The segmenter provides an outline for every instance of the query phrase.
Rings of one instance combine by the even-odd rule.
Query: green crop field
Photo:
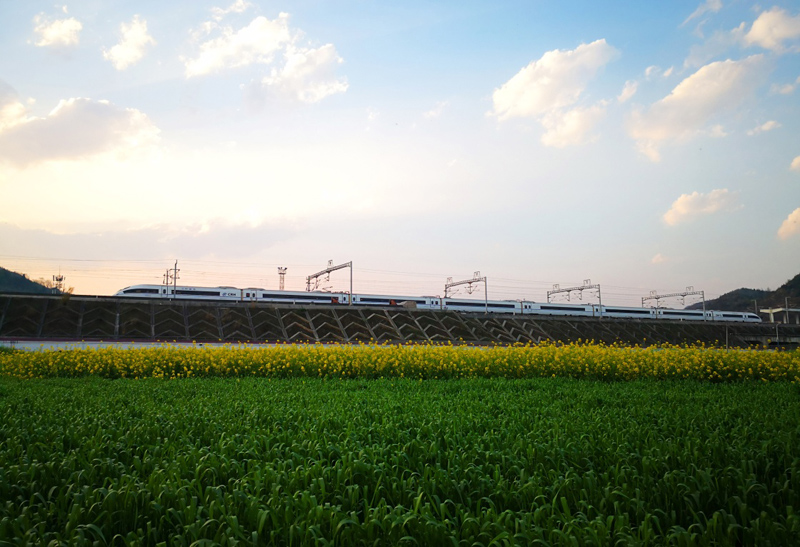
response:
[[[794,382],[661,380],[611,382],[570,378],[362,379],[274,378],[102,379],[97,377],[30,379],[0,376],[0,544],[199,545],[209,544],[274,545],[800,545],[800,388]]]

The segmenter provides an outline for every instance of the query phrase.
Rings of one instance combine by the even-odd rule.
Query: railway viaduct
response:
[[[693,322],[506,315],[409,309],[303,305],[299,306],[228,302],[213,303],[203,301],[141,300],[88,296],[41,296],[0,294],[0,342],[47,340],[78,341],[139,341],[287,343],[459,343],[475,345],[504,345],[549,340],[563,343],[591,340],[613,343],[648,345],[664,343],[710,345],[736,347],[778,347],[797,348],[800,343],[800,325],[768,323],[756,324],[712,322]]]

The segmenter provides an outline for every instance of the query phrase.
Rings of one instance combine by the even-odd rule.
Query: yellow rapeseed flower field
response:
[[[707,381],[797,381],[800,376],[800,351],[729,350],[699,346],[671,346],[633,347],[587,343],[558,344],[546,342],[534,345],[495,346],[486,348],[445,345],[281,345],[269,347],[242,344],[219,347],[185,347],[167,346],[135,350],[114,348],[2,353],[0,357],[0,374],[21,378],[73,377],[92,376],[111,378],[263,377],[374,378],[391,377],[419,379],[436,379],[486,377],[519,378],[548,377],[565,377],[607,380],[666,379],[691,379]]]

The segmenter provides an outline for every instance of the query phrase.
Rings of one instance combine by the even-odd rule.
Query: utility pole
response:
[[[584,290],[597,290],[599,305],[599,317],[602,318],[602,305],[601,288],[599,284],[592,284],[590,279],[585,279],[582,286],[561,289],[559,284],[553,284],[553,290],[547,292],[547,300],[549,304],[551,301],[551,295],[561,293],[567,293],[567,300],[570,301],[572,291],[577,291],[581,300],[582,300],[582,295]]]
[[[170,279],[171,277],[169,268],[167,268],[163,277],[164,292],[163,296],[167,298],[169,291]]]
[[[63,291],[63,289],[65,278],[60,272],[59,268],[59,274],[52,277],[53,281],[53,289],[55,293],[59,293]]]
[[[319,277],[326,275],[326,279],[329,280],[330,274],[334,271],[345,268],[350,268],[350,290],[348,300],[348,305],[352,305],[353,285],[353,272],[352,261],[334,266],[332,260],[329,260],[327,268],[307,277],[307,292],[311,292],[311,280],[314,279],[315,289],[318,287],[319,281]]]
[[[279,279],[279,290],[283,291],[285,287],[284,279],[286,274],[287,268],[285,267],[278,267]]]
[[[167,290],[166,292],[169,293],[169,287],[171,283],[173,286],[172,296],[174,296],[176,292],[177,284],[177,279],[179,279],[178,272],[180,271],[177,267],[178,262],[176,259],[175,264],[173,269],[167,269],[164,275],[164,285]],[[168,294],[165,296],[169,296]]]
[[[473,283],[477,283],[483,281],[484,285],[485,301],[485,312],[488,313],[488,291],[487,278],[480,275],[480,271],[475,271],[472,279],[455,282],[452,281],[453,277],[448,277],[445,285],[444,298],[448,298],[448,292],[452,287],[465,284],[468,285],[467,290],[468,294],[472,294],[474,291]]]
[[[650,297],[642,297],[642,307],[645,307],[645,302],[649,300],[655,300],[657,310],[659,307],[660,299],[676,297],[681,297],[681,304],[685,304],[685,297],[692,295],[700,295],[702,299],[703,313],[703,320],[706,321],[706,309],[705,304],[704,291],[695,291],[693,286],[687,286],[685,292],[665,294],[659,295],[656,290],[650,291]]]
[[[178,272],[181,271],[177,268],[178,262],[178,260],[176,259],[173,271],[173,277],[172,275],[173,283],[173,296],[176,292],[177,284],[178,277],[179,279]]]

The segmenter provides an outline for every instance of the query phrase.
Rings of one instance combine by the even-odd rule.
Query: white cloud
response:
[[[750,30],[744,37],[745,43],[749,45],[758,45],[764,48],[779,52],[784,50],[784,42],[800,38],[800,15],[792,17],[784,10],[774,6],[770,11],[762,12],[752,25]]]
[[[623,89],[617,98],[619,103],[623,103],[629,100],[637,91],[638,85],[638,81],[630,80],[625,82]]]
[[[700,44],[693,45],[688,56],[684,62],[685,67],[699,67],[724,54],[732,48],[758,46],[780,53],[785,51],[785,43],[800,38],[800,15],[793,17],[780,8],[775,7],[768,11],[763,11],[752,24],[748,32],[745,21],[729,31],[717,30],[706,40]],[[795,51],[800,50],[800,45],[794,45],[788,49]]]
[[[726,189],[715,189],[707,194],[703,194],[696,191],[690,194],[683,194],[673,203],[671,207],[663,216],[664,221],[670,226],[687,221],[699,216],[711,214],[722,211],[734,211],[742,208],[737,203],[737,193],[730,192]]]
[[[236,31],[229,27],[222,28],[222,36],[202,43],[199,47],[199,55],[193,59],[184,59],[187,77],[200,76],[226,69],[247,66],[255,63],[268,64],[272,62],[276,53],[293,40],[288,26],[289,15],[281,12],[276,20],[270,20],[262,16],[256,18],[247,26]]]
[[[722,7],[722,3],[721,0],[705,0],[707,1],[697,7],[695,11],[683,22],[681,26],[685,25],[690,21],[696,18],[700,17],[706,13],[716,13],[720,11]]]
[[[540,59],[533,61],[493,93],[493,109],[489,114],[502,121],[517,117],[534,117],[541,122],[546,131],[542,138],[543,145],[562,146],[583,142],[585,134],[604,113],[604,104],[586,108],[572,108],[578,101],[589,82],[599,70],[618,55],[618,51],[602,39],[588,44],[582,44],[573,50],[554,50],[546,52]]]
[[[0,133],[5,130],[28,120],[27,108],[19,101],[16,91],[0,79]]]
[[[673,74],[674,70],[674,66],[670,66],[668,69],[664,70],[657,65],[650,65],[645,69],[644,74],[646,80],[652,80],[657,77],[668,78]]]
[[[0,162],[6,162],[21,167],[55,159],[77,159],[106,152],[125,154],[135,149],[155,143],[158,138],[159,129],[141,111],[117,107],[106,101],[99,101],[83,98],[63,99],[45,118],[30,117],[12,101],[6,103],[0,110],[3,114],[0,120]]]
[[[649,79],[661,73],[661,68],[656,65],[650,65],[652,66],[648,66],[645,70],[645,76],[648,80]]]
[[[211,9],[214,19],[218,21],[224,18],[227,14],[232,13],[242,13],[254,5],[244,0],[236,0],[227,8],[221,8],[215,7]]]
[[[185,64],[187,78],[208,74],[230,68],[245,67],[256,64],[271,66],[269,76],[256,78],[250,84],[241,86],[244,91],[246,103],[256,107],[262,104],[267,94],[271,94],[306,103],[315,103],[331,95],[345,92],[348,88],[347,78],[335,76],[335,70],[343,61],[331,43],[315,48],[298,45],[303,33],[289,29],[289,14],[281,13],[274,21],[261,16],[256,18],[245,27],[238,30],[228,27],[223,28],[212,22],[206,22],[200,29],[206,34],[219,30],[222,35],[199,44],[199,54],[192,59],[182,59]],[[232,11],[244,11],[250,4],[236,1],[225,13]],[[279,66],[278,58],[284,61]]]
[[[585,108],[578,107],[564,112],[556,112],[546,115],[542,120],[542,124],[546,130],[541,139],[543,145],[561,148],[571,145],[581,144],[587,141],[587,134],[605,115],[605,108],[603,104]]]
[[[658,148],[665,141],[686,139],[702,131],[707,122],[720,114],[735,108],[751,95],[754,89],[761,79],[759,76],[763,63],[762,55],[754,55],[740,61],[724,61],[711,63],[701,68],[678,84],[668,96],[656,102],[645,111],[638,110],[633,112],[628,123],[629,134],[636,140],[638,149],[654,161],[660,160]],[[720,128],[711,132],[719,134]]]
[[[732,48],[744,44],[745,28],[745,24],[743,21],[739,26],[728,31],[722,30],[717,30],[706,40],[701,44],[695,44],[690,48],[690,52],[684,63],[684,67],[691,68],[696,68],[704,65],[723,54]]]
[[[448,101],[441,101],[437,102],[434,108],[423,113],[423,117],[427,119],[432,119],[440,117],[445,108],[449,105]]]
[[[712,126],[709,130],[704,132],[706,134],[714,138],[720,138],[728,136],[728,133],[725,131],[723,125],[717,124]]]
[[[668,261],[669,260],[660,253],[658,253],[651,259],[651,263],[653,264],[657,264],[664,263]]]
[[[262,84],[282,95],[290,97],[306,103],[315,103],[330,95],[345,92],[348,87],[347,78],[337,78],[334,73],[336,68],[342,61],[331,43],[315,49],[308,49],[291,46],[287,48],[285,65],[279,69],[273,69],[270,76],[262,80]]]
[[[34,44],[40,47],[65,47],[74,46],[79,43],[79,36],[82,29],[82,24],[75,18],[60,19],[51,21],[47,19],[43,13],[39,13],[33,18],[34,26],[34,32],[40,37]]]
[[[13,101],[0,106],[0,133],[5,130],[26,121],[27,117],[27,110],[23,104],[17,101]]]
[[[790,168],[791,170],[800,172],[800,156],[796,156],[791,163]]]
[[[789,214],[780,227],[777,234],[780,239],[786,239],[796,234],[800,233],[800,208],[796,208],[793,212]]]
[[[800,83],[800,76],[793,83],[781,84],[773,84],[771,87],[770,92],[776,94],[786,94],[784,95],[792,94],[797,87]]]
[[[147,24],[145,20],[141,19],[136,14],[130,24],[121,23],[120,30],[122,37],[120,42],[109,50],[103,53],[105,59],[109,60],[117,70],[123,70],[129,66],[137,62],[143,57],[146,47],[156,43],[154,39],[147,33]]]
[[[793,17],[780,8],[775,7],[768,11],[762,12],[747,31],[745,22],[730,30],[717,30],[703,43],[694,45],[690,48],[690,52],[684,63],[684,67],[697,68],[724,54],[732,48],[758,46],[780,53],[786,50],[785,43],[800,38],[800,15]],[[782,93],[789,93],[793,90],[793,86],[773,86],[773,92]],[[791,51],[800,51],[800,43],[787,49]]]
[[[770,120],[748,131],[747,134],[751,136],[756,135],[760,133],[770,131],[781,127],[780,123],[774,120]]]
[[[533,61],[493,93],[493,109],[491,113],[501,121],[516,117],[537,117],[574,104],[596,72],[618,55],[617,51],[602,39],[588,44],[582,44],[573,50],[554,50],[546,52],[539,60]]]

